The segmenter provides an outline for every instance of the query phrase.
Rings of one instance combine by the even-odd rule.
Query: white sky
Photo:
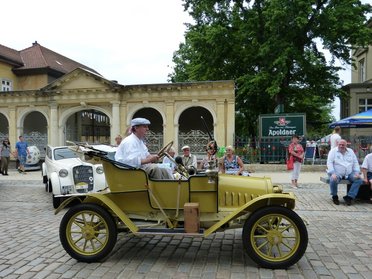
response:
[[[185,23],[191,21],[190,17],[184,12],[181,0],[71,0],[60,1],[39,0],[15,0],[2,3],[1,21],[8,24],[1,26],[1,44],[17,50],[21,50],[31,46],[35,40],[43,46],[94,69],[109,80],[116,80],[122,85],[139,84],[165,83],[171,70],[173,52],[177,50],[180,43],[184,41]],[[339,74],[345,85],[350,83],[350,66],[348,71]],[[339,111],[337,107],[333,113],[339,120]]]
[[[69,0],[61,1],[39,0],[15,0],[2,3],[1,21],[8,24],[1,27],[1,44],[17,50],[21,50],[31,46],[35,40],[43,46],[94,69],[109,80],[116,80],[121,84],[142,84],[167,82],[167,76],[171,71],[173,52],[177,50],[180,42],[184,42],[184,33],[186,29],[184,23],[190,21],[188,14],[183,12],[182,0]]]

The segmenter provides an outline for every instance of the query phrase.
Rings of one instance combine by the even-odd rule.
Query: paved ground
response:
[[[218,233],[204,239],[200,238],[166,237],[157,236],[151,237],[134,237],[119,234],[117,243],[112,254],[103,262],[91,264],[80,263],[68,256],[63,249],[59,240],[59,223],[63,214],[54,215],[50,193],[45,192],[39,171],[22,175],[11,171],[8,177],[0,175],[0,278],[214,278],[229,278],[233,279],[250,278],[372,278],[372,203],[358,202],[351,206],[340,205],[335,207],[330,201],[328,187],[318,181],[323,172],[301,173],[302,188],[294,190],[298,200],[296,212],[308,222],[309,245],[304,256],[298,263],[287,270],[271,270],[258,268],[242,251],[241,230],[234,230],[223,233]],[[262,175],[271,176],[274,183],[282,183],[285,189],[289,190],[289,175],[285,172],[266,173],[258,171],[252,175]],[[344,195],[344,186],[340,186],[340,196]]]

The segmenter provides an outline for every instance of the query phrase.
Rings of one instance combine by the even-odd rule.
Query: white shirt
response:
[[[169,164],[170,168],[172,171],[175,170],[176,166],[176,162],[175,164],[171,159],[169,159],[166,155],[163,160],[163,164]]]
[[[338,147],[338,143],[340,139],[341,141],[341,136],[337,133],[335,133],[331,135],[330,140],[331,149],[335,147]]]
[[[132,134],[123,139],[116,152],[115,156],[115,160],[119,162],[123,163],[136,168],[141,168],[141,159],[145,159],[149,154],[148,149],[142,140],[140,140],[133,132]]]
[[[352,173],[360,173],[360,169],[357,157],[356,156],[352,149],[348,148],[347,148],[345,153],[343,154],[337,149],[339,148],[334,148],[329,151],[327,161],[327,171],[328,175],[335,174],[339,177],[346,177],[346,178]]]
[[[361,167],[367,170],[367,172],[372,172],[372,153],[371,153],[367,155],[366,156],[364,159]]]

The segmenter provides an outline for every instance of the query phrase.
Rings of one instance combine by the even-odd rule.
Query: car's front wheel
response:
[[[53,206],[55,209],[59,207],[61,203],[61,198],[59,197],[55,197],[55,195],[53,195],[52,198]]]
[[[117,228],[113,218],[104,208],[95,204],[83,203],[72,207],[63,217],[60,226],[60,240],[67,253],[76,260],[84,262],[96,262],[106,257],[112,250],[116,243],[117,237]]]
[[[302,219],[293,211],[287,208],[278,206],[270,206],[258,210],[251,215],[246,221],[244,225],[242,234],[244,247],[248,255],[261,267],[273,269],[285,269],[291,266],[300,260],[306,250],[308,242],[308,235],[306,227]]]

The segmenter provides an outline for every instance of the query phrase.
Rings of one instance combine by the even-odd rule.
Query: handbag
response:
[[[287,165],[287,170],[293,170],[293,156],[289,156],[289,158],[288,158],[286,163]]]

